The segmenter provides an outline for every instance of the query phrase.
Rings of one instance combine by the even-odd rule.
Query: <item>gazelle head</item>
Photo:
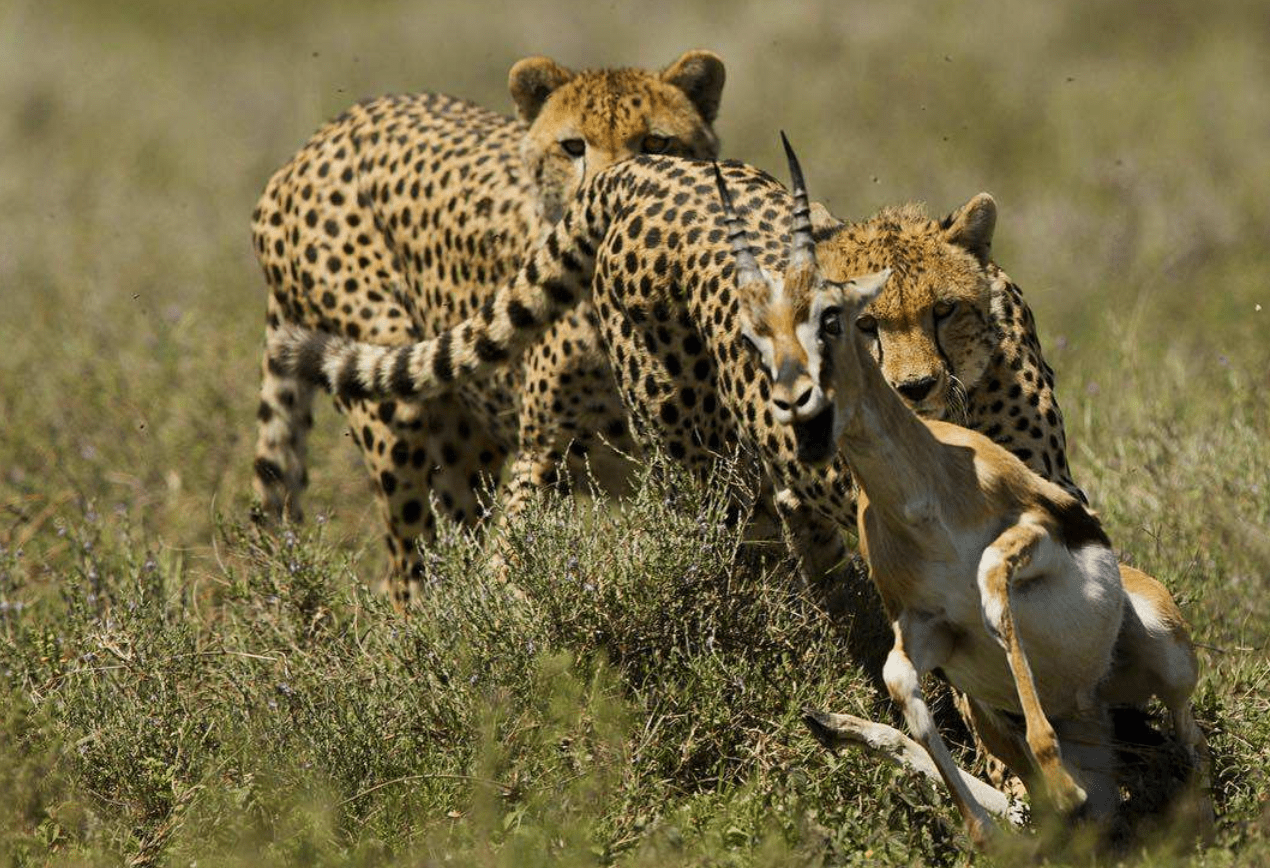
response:
[[[776,275],[761,269],[749,245],[745,229],[734,209],[721,172],[716,168],[716,176],[734,258],[742,337],[770,380],[770,409],[776,423],[794,426],[800,460],[819,465],[833,457],[837,440],[845,423],[845,404],[833,377],[832,344],[843,344],[852,337],[847,327],[882,289],[890,275],[890,269],[841,282],[827,280],[819,270],[812,233],[811,211],[799,163],[783,132],[782,140],[789,163],[793,202],[790,249],[784,274]]]

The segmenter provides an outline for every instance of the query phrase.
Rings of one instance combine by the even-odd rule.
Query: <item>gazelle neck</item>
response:
[[[964,475],[964,462],[952,462],[944,446],[886,381],[862,341],[854,334],[847,336],[848,350],[838,355],[843,365],[836,373],[839,409],[846,419],[838,443],[870,505],[889,524],[896,524],[906,532],[937,517],[950,493],[974,481],[957,478]]]

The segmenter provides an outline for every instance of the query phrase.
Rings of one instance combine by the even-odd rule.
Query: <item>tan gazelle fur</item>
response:
[[[1032,783],[1038,771],[1050,803],[1067,813],[1087,805],[1094,815],[1108,815],[1119,802],[1108,706],[1161,696],[1171,708],[1178,736],[1201,763],[1206,752],[1188,705],[1196,675],[1194,654],[1178,609],[1162,585],[1136,570],[1120,568],[1098,521],[1075,497],[1030,471],[1020,460],[979,433],[938,421],[921,421],[885,380],[851,324],[889,279],[890,269],[843,283],[825,280],[817,268],[803,180],[794,153],[785,142],[794,187],[789,267],[779,279],[757,270],[720,174],[717,178],[736,259],[743,333],[755,345],[772,380],[772,416],[790,422],[832,407],[834,437],[860,489],[858,529],[861,544],[896,637],[883,672],[888,691],[939,770],[977,844],[985,844],[992,828],[989,816],[967,787],[935,726],[920,688],[920,675],[937,670],[967,696],[987,745]],[[1022,715],[1025,731],[1022,741],[1008,715]]]

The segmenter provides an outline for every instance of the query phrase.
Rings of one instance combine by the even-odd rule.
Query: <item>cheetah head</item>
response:
[[[640,154],[666,154],[705,159],[717,157],[719,143],[712,127],[718,111],[726,71],[720,58],[707,50],[691,50],[660,72],[637,69],[613,69],[573,72],[544,57],[530,57],[516,63],[509,72],[509,88],[520,118],[528,126],[521,144],[523,164],[538,192],[541,217],[553,224],[579,186],[614,163]]]
[[[920,416],[965,424],[965,394],[981,380],[1002,338],[992,309],[993,297],[987,269],[997,209],[991,196],[982,192],[941,221],[933,221],[916,205],[891,208],[862,223],[837,227],[817,247],[817,259],[826,278],[837,279],[887,268],[893,273],[882,292],[851,322],[863,335],[886,380]]]

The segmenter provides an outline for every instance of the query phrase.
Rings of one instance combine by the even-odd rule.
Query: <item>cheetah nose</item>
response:
[[[773,402],[780,410],[788,412],[795,408],[801,409],[806,406],[811,399],[814,391],[813,386],[808,386],[795,400],[792,405],[788,402],[779,398],[773,398]]]
[[[936,377],[928,376],[915,380],[911,380],[896,386],[897,391],[910,401],[919,402],[929,395],[937,381]]]

